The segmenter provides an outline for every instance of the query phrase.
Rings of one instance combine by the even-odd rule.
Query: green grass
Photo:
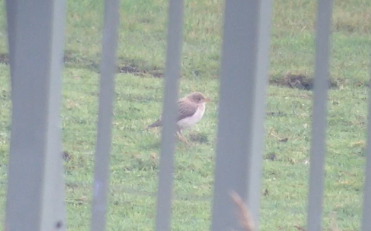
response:
[[[151,195],[156,193],[158,165],[155,157],[159,156],[160,130],[142,131],[145,126],[157,119],[162,110],[163,82],[162,78],[165,63],[167,0],[123,0],[121,4],[121,16],[118,65],[120,72],[116,78],[111,174],[110,209],[107,217],[109,230],[153,230],[156,200]],[[271,84],[268,91],[264,169],[262,192],[267,190],[268,194],[262,196],[260,223],[261,230],[296,230],[295,225],[305,226],[308,184],[312,91],[288,88],[283,80],[286,73],[295,73],[309,78],[313,74],[314,62],[314,41],[316,0],[275,0],[274,7],[270,64],[270,80],[281,85]],[[359,230],[360,225],[366,136],[370,41],[371,27],[371,2],[367,0],[335,0],[330,77],[338,85],[330,91],[327,140],[326,173],[324,207],[324,225],[328,227],[331,212],[336,211],[340,230]],[[180,143],[176,149],[175,193],[177,198],[173,205],[172,230],[206,230],[210,228],[212,190],[217,128],[218,78],[220,56],[223,4],[222,0],[186,0],[185,4],[184,35],[180,92],[181,96],[193,91],[202,91],[213,100],[207,107],[205,118],[194,128],[185,133],[193,140],[191,148]],[[89,230],[96,128],[100,54],[104,2],[95,0],[69,1],[68,7],[66,38],[66,66],[63,77],[63,147],[71,158],[65,163],[67,190],[68,228],[72,231]],[[9,86],[9,65],[2,63],[0,69],[0,181],[6,180],[6,168],[8,159],[10,115]],[[4,16],[0,20],[0,53],[7,53],[5,22]],[[5,202],[4,187],[0,187],[0,202],[3,209]]]

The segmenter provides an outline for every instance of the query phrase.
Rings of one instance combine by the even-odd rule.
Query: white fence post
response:
[[[308,231],[317,231],[321,230],[322,216],[322,209],[324,185],[324,165],[326,150],[327,107],[329,80],[329,68],[330,46],[331,23],[332,11],[332,0],[318,0],[316,39],[316,51],[315,66],[314,81],[313,104],[311,152],[310,165],[309,197],[308,208],[308,216],[307,225]]]
[[[6,219],[7,231],[30,231],[39,230],[43,231],[58,230],[65,230],[64,185],[61,146],[61,129],[60,116],[61,94],[61,75],[63,64],[64,31],[66,2],[62,0],[49,1],[45,0],[31,1],[7,0],[8,27],[12,27],[9,31],[10,58],[12,85],[12,116],[7,198]]]
[[[368,115],[368,125],[367,134],[368,138],[367,139],[366,156],[367,160],[366,159],[365,179],[363,197],[364,197],[363,206],[363,215],[361,231],[371,231],[371,89],[369,89],[369,96]]]
[[[15,28],[16,24],[15,19],[16,21],[16,7],[15,3],[7,0],[5,3],[6,5],[7,19],[8,43],[8,49],[9,63],[14,63],[14,59],[15,51],[14,52],[15,45],[14,47],[15,39]],[[14,76],[11,79],[11,89],[13,88]],[[10,73],[13,73],[12,69],[13,65],[10,65]]]
[[[183,0],[169,0],[168,19],[167,50],[165,77],[165,91],[163,101],[163,124],[161,146],[161,152],[159,168],[159,180],[157,196],[156,230],[157,231],[170,231],[170,226],[171,212],[173,183],[175,140],[177,110],[178,90],[179,86],[180,68],[182,41],[183,11]]]
[[[212,231],[224,231],[234,229],[241,229],[235,212],[235,208],[229,195],[231,190],[236,191],[242,198],[246,199],[257,228],[260,198],[261,166],[262,162],[264,138],[264,129],[263,125],[265,116],[266,90],[268,83],[269,49],[270,45],[270,29],[272,9],[272,0],[256,1],[237,0],[233,1],[226,1],[225,9],[224,36],[222,51],[219,111],[218,136],[215,176],[215,184],[213,202],[213,208]]]
[[[102,51],[101,70],[98,121],[98,131],[96,145],[94,178],[91,229],[93,231],[104,231],[106,228],[106,220],[107,206],[109,187],[109,171],[111,148],[113,107],[114,87],[114,79],[116,71],[116,59],[118,32],[120,11],[120,0],[106,0],[105,3],[104,22],[103,41]]]

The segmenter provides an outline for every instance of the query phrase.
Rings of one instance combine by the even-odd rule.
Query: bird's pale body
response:
[[[193,126],[201,120],[204,114],[205,110],[205,103],[199,104],[197,110],[192,116],[188,117],[187,117],[178,121],[177,124],[178,125],[180,129],[185,129]]]
[[[184,97],[178,101],[178,111],[177,124],[178,128],[177,129],[177,133],[179,137],[186,141],[182,134],[182,130],[193,126],[201,120],[205,112],[206,101],[207,102],[211,101],[202,94],[198,92],[194,92]],[[162,115],[158,120],[147,127],[147,128],[162,126]]]

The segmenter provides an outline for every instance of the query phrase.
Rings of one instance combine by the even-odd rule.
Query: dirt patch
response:
[[[296,74],[288,73],[282,78],[274,78],[270,80],[270,84],[275,84],[281,86],[285,86],[290,88],[294,88],[306,90],[312,90],[314,85],[313,78],[309,76],[302,74]],[[338,86],[337,82],[333,80],[329,80],[329,88],[337,88]]]
[[[72,159],[72,155],[68,152],[67,151],[63,151],[62,154],[63,160],[65,160],[67,162],[71,160]]]
[[[150,66],[143,61],[139,61],[140,65],[136,64],[138,60],[135,61],[131,60],[126,60],[122,58],[119,58],[118,61],[119,64],[117,68],[117,73],[129,73],[141,77],[145,77],[164,78],[164,71],[162,68]],[[282,76],[274,76],[270,78],[269,83],[275,85],[306,90],[313,90],[313,78],[304,74],[297,74],[289,73]],[[66,67],[82,68],[90,70],[100,74],[100,57],[94,57],[90,58],[84,57],[77,55],[74,51],[66,50],[64,57],[64,63]],[[338,88],[340,83],[340,85],[345,82],[340,79],[331,79],[329,83],[329,88]],[[4,53],[0,53],[0,63],[4,64],[9,65],[9,59],[8,54]],[[368,86],[368,83],[361,82],[354,85],[361,86]]]
[[[264,156],[264,159],[268,160],[273,161],[277,160],[277,156],[276,153],[272,152],[273,153],[270,153]]]
[[[146,77],[162,78],[164,75],[163,70],[157,67],[153,67],[148,65],[142,60],[129,60],[119,57],[117,62],[118,64],[117,69],[117,73],[129,73],[135,75],[135,76]],[[100,61],[101,57],[99,55],[91,57],[84,57],[79,55],[75,52],[70,50],[65,50],[64,60],[65,66],[70,67],[83,68],[88,69],[97,73],[100,73]],[[141,65],[135,64],[140,63]]]
[[[164,76],[163,72],[159,69],[158,68],[148,69],[142,69],[137,66],[131,64],[129,65],[125,65],[118,68],[119,69],[119,73],[129,73],[134,75],[143,77],[146,76],[151,76],[157,78],[161,78]]]
[[[0,99],[5,100],[9,100],[10,98],[10,92],[5,90],[2,90],[0,95]]]
[[[87,69],[95,72],[98,73],[100,72],[100,65],[99,60],[101,60],[97,57],[93,58],[83,57],[78,55],[77,56],[75,52],[68,50],[67,49],[64,53],[64,63],[66,67],[81,68]]]
[[[1,53],[0,56],[0,63],[8,65],[9,63],[9,59],[8,54],[4,53]]]
[[[189,137],[190,141],[200,143],[208,143],[209,141],[207,135],[200,133],[195,134],[197,133],[193,134],[190,134]]]
[[[267,116],[278,117],[284,117],[288,115],[284,112],[279,111],[277,112],[267,112],[266,114]]]
[[[358,33],[369,34],[371,30],[371,15],[370,11],[365,8],[364,10],[356,13],[348,10],[342,9],[338,9],[334,11],[333,18],[333,29],[336,31],[351,33]]]

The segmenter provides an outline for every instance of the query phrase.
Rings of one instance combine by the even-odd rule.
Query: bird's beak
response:
[[[209,98],[205,98],[204,101],[205,102],[210,102],[210,99]]]

